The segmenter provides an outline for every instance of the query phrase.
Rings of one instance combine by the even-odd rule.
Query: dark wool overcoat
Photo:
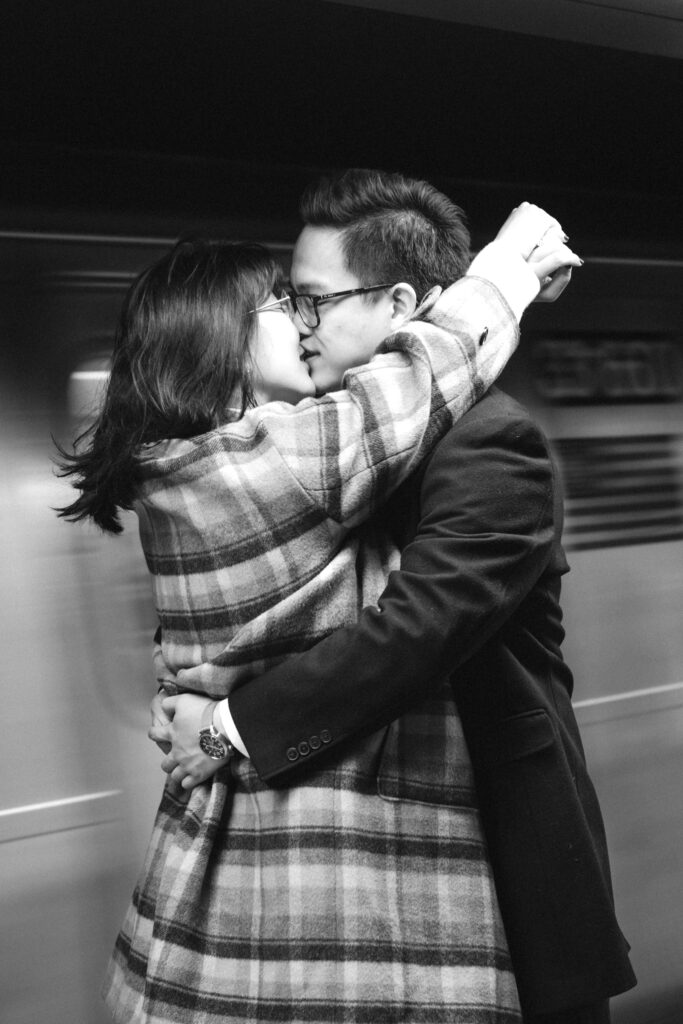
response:
[[[473,764],[480,807],[523,1010],[528,1014],[557,1011],[599,1001],[634,986],[635,980],[614,911],[605,837],[599,805],[588,773],[571,700],[573,679],[561,653],[560,579],[568,568],[561,544],[562,504],[560,485],[545,437],[522,407],[494,388],[454,426],[415,475],[395,496],[389,513],[398,529],[412,539],[403,550],[401,573],[393,573],[378,607],[365,609],[357,626],[339,630],[311,650],[266,673],[257,686],[240,688],[230,699],[231,712],[258,772],[274,785],[327,753],[313,750],[293,765],[286,752],[324,728],[340,746],[352,735],[376,728],[425,699],[449,671]]]

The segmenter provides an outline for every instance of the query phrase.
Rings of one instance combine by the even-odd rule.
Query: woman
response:
[[[119,530],[117,508],[135,508],[161,624],[163,660],[174,672],[213,660],[217,672],[202,689],[212,699],[308,641],[324,608],[326,626],[353,621],[359,605],[376,601],[395,553],[387,539],[359,526],[471,400],[471,373],[491,384],[517,340],[514,327],[480,345],[480,330],[444,330],[469,284],[466,280],[445,291],[421,323],[412,322],[386,342],[382,354],[346,377],[346,390],[315,401],[305,365],[298,357],[298,334],[272,260],[257,246],[183,242],[134,284],[122,313],[104,407],[85,451],[66,459],[82,495],[62,514],[73,519],[89,517],[112,533]],[[490,1007],[488,1021],[517,1020],[516,994],[499,921],[494,948],[484,951],[461,946],[459,919],[497,914],[474,817],[469,851],[450,861],[437,850],[458,812],[439,806],[427,825],[450,896],[445,917],[432,879],[424,882],[424,830],[415,834],[409,806],[375,796],[380,756],[395,769],[383,732],[357,744],[340,762],[287,791],[266,790],[244,758],[231,758],[211,780],[181,799],[169,786],[162,800],[143,872],[114,953],[105,998],[116,1021],[303,1019],[440,1019],[465,1005]],[[385,967],[384,950],[401,942],[408,922],[420,938],[400,979]],[[385,893],[388,878],[412,879],[403,892]],[[370,848],[348,840],[349,829],[372,838]],[[204,727],[210,729],[217,706],[207,699]],[[333,852],[321,850],[316,836],[333,837]]]

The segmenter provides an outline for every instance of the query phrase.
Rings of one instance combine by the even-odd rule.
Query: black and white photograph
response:
[[[7,0],[0,7],[0,414],[3,621],[6,645],[0,730],[0,1024],[683,1024],[683,0]]]

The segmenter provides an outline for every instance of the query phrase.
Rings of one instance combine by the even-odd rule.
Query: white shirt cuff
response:
[[[229,703],[227,698],[218,702],[217,709],[222,728],[221,730],[235,748],[246,757],[249,757],[248,752],[244,743],[235,724],[229,709]]]
[[[490,281],[501,293],[519,322],[526,308],[536,297],[540,290],[540,283],[538,278],[520,253],[504,242],[494,240],[483,248],[476,256],[467,272],[467,276],[476,276]]]

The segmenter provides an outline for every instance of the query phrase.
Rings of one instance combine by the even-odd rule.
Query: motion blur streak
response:
[[[71,489],[51,471],[51,434],[68,442],[101,396],[117,311],[127,282],[165,248],[166,239],[17,233],[0,236],[0,451],[4,469],[0,503],[3,550],[4,702],[0,725],[3,769],[0,773],[1,1019],[9,1024],[105,1024],[98,996],[100,981],[142,858],[162,785],[158,751],[146,738],[148,702],[154,690],[149,648],[156,623],[133,515],[119,540],[59,521],[50,508],[68,503]],[[645,250],[642,260],[589,259],[557,305],[533,307],[525,317],[522,345],[501,383],[536,412],[558,452],[567,491],[566,543],[572,570],[565,583],[567,658],[576,674],[576,710],[608,827],[620,921],[632,944],[640,987],[613,1002],[613,1024],[680,1024],[683,906],[678,896],[683,870],[683,788],[680,783],[683,740],[683,262],[658,260]],[[286,270],[288,248],[278,248]]]

